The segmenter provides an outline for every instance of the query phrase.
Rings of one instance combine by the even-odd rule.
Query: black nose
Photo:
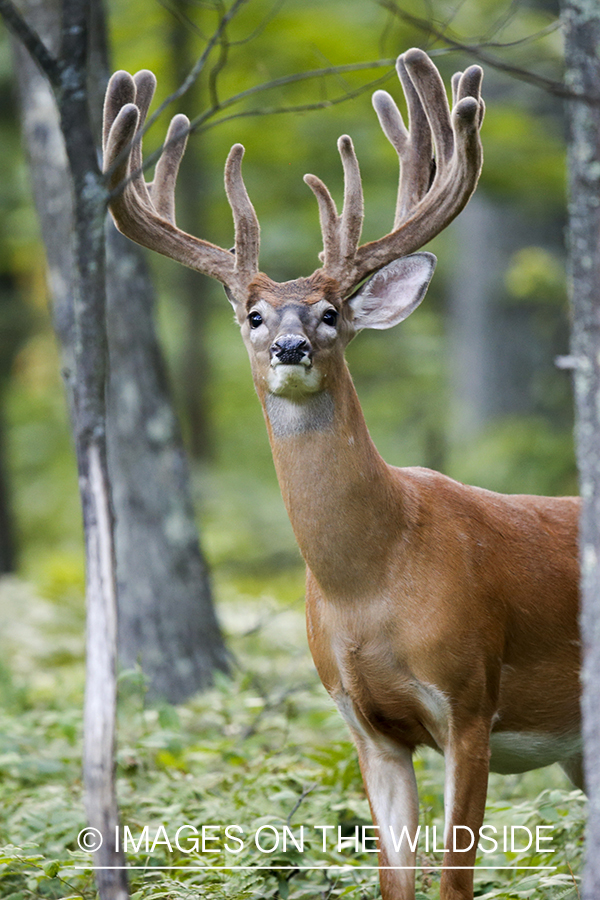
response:
[[[303,359],[310,354],[310,345],[307,339],[300,335],[288,334],[277,339],[271,346],[271,356],[276,358],[283,364],[299,364]]]

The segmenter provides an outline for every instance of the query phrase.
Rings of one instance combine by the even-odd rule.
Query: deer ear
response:
[[[222,284],[226,296],[233,308],[236,314],[239,306],[239,300],[235,296],[233,292],[226,284]],[[228,250],[233,255],[235,255],[235,247],[233,247]]]
[[[423,252],[400,258],[383,267],[364,284],[348,301],[354,313],[354,323],[358,331],[364,328],[381,329],[390,328],[407,318],[420,303],[425,295],[437,261],[433,253]]]
[[[235,311],[237,311],[239,304],[238,300],[235,297],[232,291],[226,285],[222,285],[227,298]]]

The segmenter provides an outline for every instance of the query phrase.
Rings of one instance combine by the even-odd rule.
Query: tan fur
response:
[[[358,163],[349,137],[338,142],[345,178],[344,207],[339,216],[328,188],[314,175],[305,179],[317,197],[323,237],[322,267],[309,277],[279,285],[258,271],[259,225],[241,176],[242,145],[234,145],[226,162],[225,183],[235,223],[235,254],[181,231],[175,224],[174,187],[188,126],[186,117],[175,117],[152,186],[142,178],[140,134],[156,81],[150,72],[114,74],[107,91],[104,128],[105,168],[115,223],[130,238],[223,282],[234,307],[248,351],[256,390],[262,403],[282,493],[307,569],[307,622],[310,647],[321,678],[353,734],[375,823],[380,827],[380,881],[383,900],[413,900],[415,852],[390,840],[388,826],[409,828],[412,839],[418,823],[418,800],[411,758],[415,747],[428,744],[446,757],[446,835],[454,825],[468,826],[476,835],[483,819],[490,761],[502,771],[518,771],[557,760],[582,787],[579,745],[579,640],[578,629],[577,500],[505,496],[465,486],[425,469],[393,469],[381,459],[369,436],[344,359],[344,349],[358,328],[386,328],[403,320],[422,299],[436,260],[429,253],[403,259],[439,233],[462,209],[475,189],[481,168],[482,70],[475,65],[453,78],[453,109],[449,108],[441,77],[424,52],[412,49],[397,59],[397,69],[408,104],[410,132],[390,95],[379,90],[372,99],[383,129],[399,156],[401,172],[393,231],[378,240],[359,245],[364,205]],[[475,852],[444,854],[441,900],[471,900]],[[374,273],[372,290],[350,296],[363,279]]]
[[[492,733],[523,734],[526,741],[549,737],[560,748],[580,731],[579,678],[577,499],[503,495],[460,484],[430,470],[391,468],[381,459],[369,436],[350,377],[337,345],[320,363],[336,414],[329,428],[277,439],[266,417],[279,482],[294,531],[307,565],[307,619],[309,643],[322,682],[341,708],[351,709],[350,727],[356,742],[376,824],[387,829],[369,785],[383,746],[411,752],[422,744],[445,753],[453,775],[446,825],[468,825],[476,834],[483,820]],[[444,899],[472,897],[472,872],[449,868],[474,865],[474,853],[445,853],[441,895]],[[381,885],[383,900],[414,897],[404,872],[382,871]],[[403,786],[410,781],[400,752],[385,763]],[[578,766],[578,755],[556,759],[573,773]],[[381,847],[380,865],[395,865],[388,848]],[[415,801],[398,794],[397,804],[407,812]],[[267,397],[260,378],[254,379],[263,406]]]
[[[310,306],[325,299],[340,308],[341,304],[339,297],[339,284],[333,279],[318,270],[309,277],[282,283],[275,282],[262,272],[258,273],[250,284],[248,290],[248,297],[245,304],[246,311],[250,310],[259,299],[263,299],[276,309],[295,301]]]

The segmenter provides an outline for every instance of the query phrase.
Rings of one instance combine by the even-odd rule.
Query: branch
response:
[[[252,32],[245,37],[232,42],[231,45],[237,47],[250,43],[263,33],[272,20],[274,20],[287,0],[275,0],[274,4],[270,11],[265,14],[263,18],[254,29]]]
[[[209,122],[214,116],[238,102],[243,94],[235,95],[222,103],[218,109],[211,109],[190,122],[189,132],[203,132],[229,121],[236,119],[272,115],[309,112],[332,107],[355,98],[372,89],[378,87],[387,81],[390,76],[388,72],[386,75],[371,81],[353,91],[349,91],[332,99],[311,103],[274,107],[263,107],[230,114]],[[259,92],[263,87],[261,86],[242,93],[246,95]],[[210,123],[205,125],[205,121]]]
[[[378,87],[392,76],[394,60],[376,60],[378,61],[351,64],[335,67],[329,67],[281,77],[235,94],[223,101],[215,104],[191,121],[187,133],[206,131],[232,119],[313,111],[331,107],[355,98],[368,91]],[[291,84],[313,79],[342,73],[375,69],[384,67],[389,70],[383,76],[372,80],[354,90],[332,99],[313,103],[247,110],[218,118],[217,121],[211,122],[216,116],[251,96]],[[120,194],[126,185],[152,166],[170,144],[182,138],[179,132],[177,138],[165,143],[146,158],[142,166],[121,182],[110,194],[110,199]],[[113,168],[120,164],[121,160],[131,151],[127,146],[113,164]],[[132,144],[142,139],[145,129],[135,137]],[[160,106],[160,110],[166,105],[167,100]],[[159,111],[152,118],[153,122],[156,118]]]
[[[209,40],[206,35],[192,19],[187,13],[185,13],[177,3],[170,2],[170,0],[158,0],[159,4],[184,27],[191,31],[203,41]]]
[[[437,28],[431,21],[415,16],[400,7],[392,0],[378,0],[379,4],[401,20],[421,30],[433,35],[454,50],[458,50],[467,53],[475,59],[521,81],[528,83],[545,91],[566,100],[574,100],[594,106],[600,105],[600,94],[591,94],[584,92],[577,92],[568,88],[564,83],[547,78],[530,71],[504,62],[482,50],[480,45],[465,43],[451,37],[442,29]]]
[[[308,786],[303,788],[302,792],[292,808],[286,820],[287,827],[291,827],[291,821],[294,815],[301,805],[306,798],[314,789],[318,787],[318,782],[314,782],[314,783]]]
[[[0,13],[7,27],[14,37],[22,43],[45,76],[56,89],[60,86],[63,67],[59,60],[52,55],[37,33],[27,22],[11,0],[0,0]]]
[[[204,67],[209,56],[216,44],[220,42],[224,31],[240,10],[250,0],[235,0],[230,9],[221,19],[201,55],[182,84],[162,102],[155,112],[148,120],[142,132],[136,139],[140,139],[169,105],[184,95],[193,84]]]
[[[489,48],[505,50],[530,44],[536,42],[542,38],[554,33],[556,31],[560,30],[561,24],[558,19],[537,31],[521,38],[517,38],[511,41],[506,41],[500,42],[489,40],[484,40],[476,43],[482,43]]]
[[[221,33],[219,40],[219,56],[209,73],[208,81],[209,96],[214,106],[219,104],[218,95],[218,81],[220,73],[226,66],[229,56],[230,43],[227,37],[226,29],[224,28]]]
[[[77,0],[63,0],[62,7],[62,36],[61,59],[68,63],[71,77],[75,75],[81,84],[85,81],[86,68],[88,49],[88,4]]]
[[[218,105],[211,108],[193,120],[190,125],[190,132],[198,130],[205,120],[254,95],[304,81],[352,72],[383,68],[392,69],[383,76],[373,80],[353,91],[347,91],[344,95],[333,100],[328,100],[312,104],[282,108],[283,111],[302,111],[325,108],[330,105],[336,105],[347,99],[353,99],[373,87],[377,87],[392,76],[395,59],[387,59],[370,62],[333,66],[280,77],[245,90],[233,95]],[[250,114],[255,115],[259,114],[261,110],[255,110]],[[265,114],[270,114],[275,110],[265,110]]]

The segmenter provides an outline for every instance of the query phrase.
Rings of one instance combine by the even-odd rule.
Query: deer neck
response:
[[[365,571],[373,571],[373,563],[386,556],[391,534],[389,515],[391,495],[396,489],[390,470],[377,451],[369,434],[349,372],[345,363],[325,390],[294,400],[258,389],[264,412],[276,470],[282,494],[298,544],[308,566],[324,591],[331,594],[360,592]],[[365,567],[365,557],[372,564]]]

